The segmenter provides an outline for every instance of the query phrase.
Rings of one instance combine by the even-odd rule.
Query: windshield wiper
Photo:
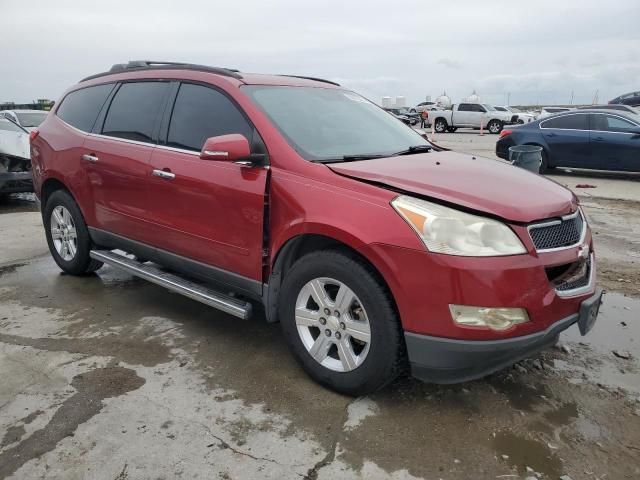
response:
[[[374,159],[381,158],[385,158],[389,156],[384,154],[355,154],[353,155],[345,155],[341,158],[313,160],[314,162],[323,163],[336,163],[354,161]]]
[[[407,155],[418,153],[426,152],[432,149],[433,148],[429,145],[418,145],[414,146],[411,146],[406,150],[401,151],[394,154],[394,156]]]

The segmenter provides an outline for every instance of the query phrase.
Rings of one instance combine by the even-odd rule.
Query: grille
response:
[[[580,240],[585,226],[582,216],[579,212],[575,217],[563,220],[558,223],[537,226],[534,224],[529,227],[529,232],[533,242],[537,250],[544,250],[558,248],[569,247],[577,244]]]
[[[584,276],[578,279],[568,282],[556,284],[555,288],[559,291],[568,291],[587,286],[589,282],[591,274],[591,261],[590,258],[587,262],[587,267],[585,270]]]

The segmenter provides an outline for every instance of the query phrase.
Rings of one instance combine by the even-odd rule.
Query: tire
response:
[[[451,133],[455,133],[456,132],[458,128],[456,127],[448,127],[447,131]]]
[[[488,123],[487,127],[488,131],[492,134],[499,134],[502,130],[504,125],[502,121],[496,120],[492,120]]]
[[[411,113],[417,113],[416,109],[414,108],[413,108],[408,111]]]
[[[549,167],[548,162],[548,158],[547,153],[546,153],[543,148],[542,155],[542,159],[539,170],[539,174],[543,174],[547,172],[552,167]]]
[[[445,119],[441,118],[437,118],[434,125],[435,132],[439,133],[443,133],[448,129],[448,125]]]
[[[45,228],[46,237],[50,252],[58,266],[66,273],[74,275],[81,275],[98,270],[104,264],[91,258],[90,253],[92,242],[85,222],[81,212],[75,201],[66,190],[56,190],[48,199],[43,214],[43,221]],[[54,229],[56,237],[54,239]]]
[[[395,305],[387,288],[372,267],[354,255],[332,250],[323,250],[310,253],[298,260],[289,271],[284,280],[279,301],[279,314],[282,330],[291,351],[296,359],[309,376],[322,385],[343,394],[354,396],[364,395],[379,390],[407,370],[406,350],[403,333]],[[340,308],[340,301],[336,303],[338,292],[350,292],[353,296],[348,308]],[[324,297],[318,304],[314,300],[319,295]],[[339,316],[335,315],[336,308],[342,312]],[[329,308],[330,315],[326,315],[324,308]],[[353,337],[349,332],[353,332],[358,338]],[[316,349],[316,359],[312,354]]]

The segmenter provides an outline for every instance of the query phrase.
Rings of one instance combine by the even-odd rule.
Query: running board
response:
[[[195,300],[242,319],[249,319],[253,308],[250,303],[221,293],[205,285],[193,282],[174,274],[166,272],[151,264],[145,264],[109,250],[92,250],[89,255],[95,259],[161,286]]]

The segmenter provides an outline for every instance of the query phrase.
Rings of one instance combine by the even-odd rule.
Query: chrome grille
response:
[[[568,291],[584,287],[586,287],[589,283],[591,275],[591,257],[586,262],[586,267],[584,271],[584,275],[579,278],[566,282],[561,282],[556,284],[555,287],[557,291],[565,292]]]
[[[579,211],[570,217],[566,217],[560,220],[538,224],[533,224],[528,227],[529,233],[535,246],[537,251],[569,247],[576,245],[581,241],[586,226],[582,215]]]

